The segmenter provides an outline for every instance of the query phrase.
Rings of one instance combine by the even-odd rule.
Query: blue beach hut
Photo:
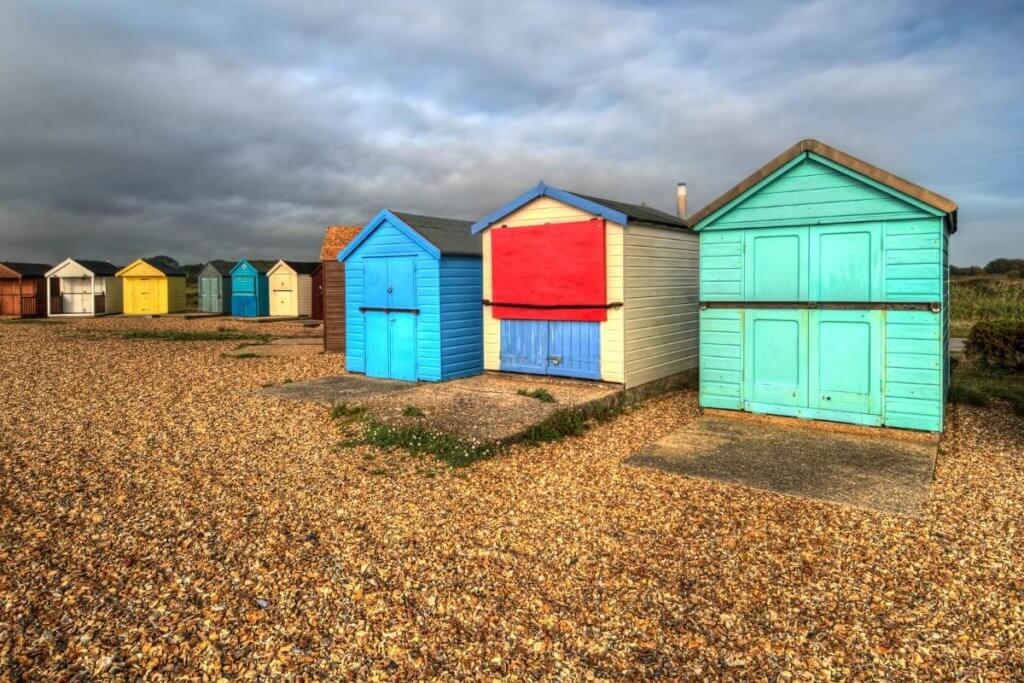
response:
[[[269,289],[267,273],[275,262],[269,261],[241,259],[231,270],[231,304],[230,308],[232,316],[247,317],[260,317],[269,315]]]
[[[441,381],[478,374],[483,372],[482,289],[481,241],[470,233],[471,222],[396,212],[382,209],[338,255],[345,268],[346,332],[346,370],[374,377],[411,381]]]
[[[957,229],[957,203],[813,139],[792,146],[690,219],[700,238],[700,406],[869,425],[942,432],[949,377],[948,350],[949,326],[948,239]]]

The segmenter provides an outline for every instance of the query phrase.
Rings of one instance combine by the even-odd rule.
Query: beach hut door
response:
[[[515,320],[507,319],[501,321],[501,369],[505,371],[541,374],[589,379],[600,379],[600,330],[598,322],[543,320]]]
[[[365,292],[362,309],[365,324],[366,372],[368,376],[409,381],[415,381],[417,377],[416,348],[416,329],[418,313],[416,306],[415,287],[416,283],[415,262],[414,257],[375,257],[364,259]]]

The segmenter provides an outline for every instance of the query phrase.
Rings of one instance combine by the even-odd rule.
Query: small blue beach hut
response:
[[[345,266],[346,332],[346,370],[374,377],[410,381],[441,381],[483,373],[482,286],[481,241],[470,233],[471,222],[396,212],[384,209],[337,256]]]
[[[269,315],[269,289],[267,271],[276,263],[271,261],[241,259],[231,270],[231,304],[230,308],[232,316],[247,317],[260,317]]]

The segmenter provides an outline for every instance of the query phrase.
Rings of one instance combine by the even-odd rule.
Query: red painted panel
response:
[[[500,319],[603,321],[607,319],[606,266],[604,219],[511,228],[496,227],[491,229],[491,254],[493,315]]]

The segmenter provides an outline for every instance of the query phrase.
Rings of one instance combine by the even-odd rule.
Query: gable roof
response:
[[[213,269],[222,276],[228,276],[237,263],[236,261],[230,261],[219,259],[215,259],[210,261],[209,261],[204,265],[203,270],[207,268],[211,268]]]
[[[287,260],[284,262],[298,274],[311,274],[321,267],[321,262],[308,262]]]
[[[116,275],[120,268],[108,262],[96,260],[87,260],[83,259],[67,258],[47,271],[46,276],[49,277],[55,275],[61,270],[69,264],[73,263],[78,265],[94,276],[101,277],[112,277]]]
[[[247,263],[255,269],[259,274],[266,274],[276,263],[276,261],[261,260],[255,259],[241,259],[232,267],[231,271],[232,273],[240,266],[244,263]]]
[[[386,222],[400,229],[422,248],[436,258],[446,255],[482,256],[482,242],[470,233],[471,221],[421,215],[382,209],[337,256],[339,261],[345,260],[378,228]]]
[[[186,272],[181,268],[165,262],[151,258],[142,258],[138,260],[151,266],[167,276],[185,276]]]
[[[548,196],[581,210],[601,217],[624,226],[634,222],[662,228],[679,229],[688,229],[688,224],[685,220],[671,214],[640,204],[636,204],[601,198],[581,193],[566,191],[542,182],[502,207],[480,219],[472,225],[472,233],[475,234],[496,223],[502,218],[537,198],[543,196]]]
[[[949,217],[950,231],[955,232],[957,228],[957,206],[956,202],[839,150],[815,139],[805,139],[785,150],[728,191],[688,218],[690,226],[696,226],[748,192],[775,172],[801,155],[815,154],[821,157],[941,212]]]
[[[418,232],[445,255],[459,255],[480,256],[482,252],[482,243],[480,239],[474,237],[470,230],[472,221],[427,216],[402,212],[394,212],[394,215]]]
[[[7,268],[24,277],[43,277],[50,268],[50,265],[35,263],[11,262],[3,262],[2,264]]]
[[[320,254],[321,261],[332,261],[337,259],[338,253],[348,245],[358,234],[363,227],[359,225],[333,225],[326,228]]]

